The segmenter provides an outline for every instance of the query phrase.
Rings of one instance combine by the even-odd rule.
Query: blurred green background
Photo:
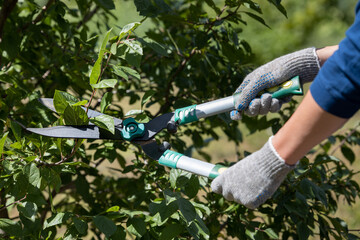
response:
[[[310,46],[320,47],[337,44],[344,38],[346,30],[352,23],[354,18],[354,9],[358,0],[322,0],[312,1],[308,0],[300,1],[281,1],[287,12],[287,18],[281,14],[268,4],[266,0],[259,1],[261,6],[268,6],[263,8],[263,17],[269,27],[266,26],[250,18],[242,19],[247,22],[247,26],[241,25],[235,25],[231,27],[243,29],[237,38],[246,40],[250,45],[254,54],[253,62],[254,67],[259,66],[279,56]],[[203,150],[207,153],[211,155],[214,162],[226,160],[231,161],[237,161],[236,151],[244,151],[253,152],[260,148],[271,134],[271,130],[266,130],[249,135],[245,127],[240,126],[245,141],[240,146],[241,149],[236,149],[235,145],[230,145],[224,135],[219,141],[213,141]],[[115,1],[116,9],[111,11],[114,17],[107,20],[107,27],[96,22],[105,16],[98,15],[92,21],[94,28],[100,28],[103,32],[112,27],[117,31],[117,26],[123,26],[131,22],[143,20],[136,11],[133,1]],[[350,229],[360,229],[360,201],[354,206],[349,207],[345,202],[341,201],[342,204],[337,214],[347,221]],[[136,31],[137,35],[142,36],[146,31],[153,24],[150,19],[146,19],[142,25]],[[354,165],[349,167],[360,171],[360,149],[355,149],[357,160]],[[360,114],[358,114],[347,123],[347,127],[351,127],[357,125],[360,120]],[[74,1],[64,2],[70,7],[75,5]],[[344,159],[339,151],[336,155],[341,159]],[[109,171],[108,166],[103,166],[104,171]],[[301,102],[301,97],[296,97],[297,101]],[[138,106],[128,106],[129,110]],[[360,183],[360,176],[357,176],[357,182]],[[194,157],[201,158],[195,152]],[[223,1],[216,1],[222,6]],[[354,234],[359,234],[359,231],[355,231]],[[129,159],[131,159],[131,153],[129,153]],[[305,85],[305,90],[309,87]]]

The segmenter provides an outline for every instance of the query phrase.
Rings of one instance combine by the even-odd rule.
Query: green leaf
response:
[[[133,51],[133,50],[129,48],[126,52],[125,55],[125,60],[131,65],[135,67],[140,68],[141,63],[142,55],[139,54]]]
[[[272,239],[279,239],[279,237],[277,233],[275,233],[273,229],[269,228],[268,228],[263,231]]]
[[[95,84],[97,83],[100,76],[101,70],[102,56],[101,58],[99,57],[96,61],[91,71],[90,76],[90,85]]]
[[[173,168],[171,168],[170,171],[169,179],[171,187],[175,189],[177,185],[176,182],[177,182],[177,178],[181,175],[182,170]]]
[[[120,208],[119,206],[114,206],[106,210],[106,212],[118,212]]]
[[[191,175],[190,179],[185,185],[184,191],[186,195],[190,198],[194,198],[200,189],[199,178],[197,176]]]
[[[26,165],[23,169],[23,172],[24,174],[27,178],[29,183],[35,187],[37,187],[40,182],[40,171],[37,166],[34,162],[30,162],[32,163]]]
[[[124,43],[126,45],[134,52],[140,55],[143,55],[143,50],[141,46],[138,42],[135,41],[125,40]]]
[[[101,47],[99,51],[98,58],[101,58],[102,59],[104,54],[106,50],[106,46],[109,40],[109,37],[112,30],[112,27],[105,35],[105,36],[102,42]]]
[[[353,163],[355,160],[355,155],[353,151],[348,147],[344,145],[341,147],[341,151],[345,158],[351,163]]]
[[[66,212],[64,213],[58,213],[45,220],[43,227],[43,229],[44,229],[57,225],[61,224],[67,221],[71,215],[71,214]]]
[[[307,225],[307,224],[302,221],[300,221],[295,225],[297,226],[297,230],[298,236],[300,240],[304,240],[308,239],[310,234],[310,230]]]
[[[110,92],[106,92],[103,96],[101,100],[100,108],[102,113],[104,113],[109,105],[111,105],[112,99],[113,94]]]
[[[286,17],[287,17],[287,13],[285,8],[281,5],[281,0],[280,1],[278,0],[269,0],[269,2],[276,6],[277,9]]]
[[[119,81],[116,79],[104,79],[106,80],[102,80],[98,83],[96,84],[92,84],[90,85],[94,88],[114,88],[116,84]]]
[[[115,134],[115,130],[114,121],[113,117],[104,114],[90,119],[90,121],[99,127],[104,129],[107,130],[113,134]]]
[[[257,21],[261,23],[267,27],[270,28],[270,26],[266,24],[265,20],[259,16],[250,12],[243,11],[243,13],[247,14],[249,16]]]
[[[106,237],[110,237],[112,235],[116,232],[117,228],[114,222],[108,218],[104,216],[95,216],[93,219],[96,227],[103,233],[104,233]]]
[[[73,221],[76,229],[80,234],[85,235],[87,234],[88,228],[88,224],[84,221],[76,217],[73,217]]]
[[[122,70],[121,66],[117,66],[113,65],[114,73],[120,77],[124,78],[125,80],[129,80],[128,75],[129,74],[127,74]]]
[[[195,207],[187,200],[183,198],[178,198],[177,201],[178,206],[181,213],[189,224],[191,222],[194,220],[195,220],[197,213],[196,215]]]
[[[82,107],[78,106],[74,106],[68,105],[65,110],[64,113],[64,120],[67,125],[87,125],[89,121],[88,117],[85,111]]]
[[[169,56],[166,48],[161,44],[151,39],[147,38],[139,38],[138,40],[144,45],[151,48],[152,49],[159,54],[163,56]]]
[[[111,28],[105,35],[105,36],[103,40],[99,51],[98,58],[95,63],[91,71],[90,76],[90,85],[95,84],[96,84],[99,78],[100,78],[101,68],[103,57],[106,50],[106,46],[108,42],[110,34],[112,30]]]
[[[141,103],[141,108],[143,108],[143,105],[150,100],[152,96],[157,92],[153,90],[148,90],[148,92],[147,90],[142,98]]]
[[[111,46],[110,51],[113,55],[116,55],[117,51],[117,43],[113,43]]]
[[[41,172],[42,181],[43,180],[47,181],[46,182],[47,187],[48,185],[52,186],[55,191],[58,192],[60,188],[61,184],[61,179],[59,173],[54,170],[55,169],[49,168],[42,168],[40,172]]]
[[[32,202],[23,202],[17,206],[18,211],[25,217],[28,219],[29,219],[34,222],[36,217],[37,209],[38,209],[36,204]]]
[[[126,231],[122,226],[118,225],[117,227],[117,231],[108,239],[110,240],[122,240],[126,239]]]
[[[83,106],[87,104],[89,102],[87,100],[84,100],[80,101],[72,105],[73,106]]]
[[[178,192],[174,192],[168,189],[165,189],[163,192],[166,203],[166,205],[168,205],[173,202],[180,198],[180,194]]]
[[[113,65],[114,73],[119,76],[125,79],[125,80],[129,80],[128,76],[131,76],[139,80],[141,79],[141,77],[139,73],[135,70],[131,68],[123,66],[117,66]]]
[[[15,222],[9,219],[5,218],[0,218],[0,229],[11,235],[18,236],[20,236],[22,233],[22,228],[20,224],[20,222]]]
[[[183,226],[179,224],[170,224],[165,227],[160,236],[159,240],[169,240],[179,236],[180,234],[183,230]]]
[[[127,221],[127,230],[132,234],[140,238],[146,233],[146,226],[144,220],[140,218],[133,218]]]
[[[14,121],[11,121],[11,128],[14,135],[16,139],[16,140],[20,142],[21,140],[21,133],[22,129],[20,125]],[[0,142],[0,155],[2,150],[1,149],[1,139]]]
[[[130,34],[133,31],[142,23],[139,22],[136,22],[132,23],[125,25],[122,29],[119,34],[119,37],[120,39],[126,35]]]
[[[9,132],[6,132],[2,137],[0,140],[0,156],[3,152],[3,150],[6,139]]]
[[[78,102],[78,101],[75,97],[70,94],[66,92],[55,90],[53,101],[55,109],[56,109],[57,113],[62,114],[63,114],[67,106],[77,104]]]
[[[142,110],[132,110],[128,111],[125,115],[125,117],[136,115],[140,114],[144,111]]]
[[[157,202],[153,202],[149,204],[149,210],[152,216],[152,220],[158,225],[156,226],[161,226],[167,223],[168,218],[169,218],[175,213],[177,213],[178,207],[176,201],[172,201],[171,203],[167,204],[165,200],[164,200],[159,203]]]
[[[97,0],[97,1],[101,7],[102,7],[108,10],[112,10],[115,9],[115,5],[113,1],[114,0]]]

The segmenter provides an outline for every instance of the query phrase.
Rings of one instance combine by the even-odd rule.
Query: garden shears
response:
[[[162,165],[172,168],[181,169],[195,174],[213,179],[223,172],[227,167],[220,165],[216,165],[189,157],[177,152],[170,150],[170,145],[167,141],[159,144],[155,141],[154,137],[165,128],[171,133],[175,133],[178,126],[197,121],[200,119],[223,113],[229,112],[234,109],[234,96],[231,96],[200,104],[177,109],[173,112],[164,114],[153,119],[146,123],[138,123],[132,118],[128,118],[124,120],[120,119],[114,117],[115,130],[114,134],[91,123],[88,125],[66,125],[43,128],[26,128],[27,131],[37,134],[49,137],[62,138],[89,139],[98,139],[123,140],[140,145],[146,155],[151,158],[158,161]],[[302,87],[298,76],[289,80],[278,86],[266,90],[264,91],[271,94],[273,98],[282,98],[291,95],[303,95]],[[56,112],[52,98],[41,98],[40,101],[43,105],[55,112]],[[89,118],[96,117],[104,114],[102,113],[88,109],[87,114]]]

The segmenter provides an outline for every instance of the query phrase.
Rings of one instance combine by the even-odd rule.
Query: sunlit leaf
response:
[[[70,94],[66,92],[56,90],[54,94],[53,102],[56,110],[59,114],[63,114],[68,105],[74,105],[78,103],[78,101],[75,97]]]
[[[35,187],[39,185],[40,181],[40,171],[36,164],[34,162],[30,162],[32,163],[26,165],[23,170],[24,175],[27,177],[28,181],[31,185],[35,186]]]
[[[0,154],[4,153],[3,152],[4,145],[8,134],[10,132],[8,132],[4,133],[4,134],[0,140]]]
[[[106,115],[101,115],[90,119],[90,121],[99,127],[104,129],[112,133],[113,134],[115,134],[114,118],[110,116]]]
[[[66,212],[60,212],[62,213],[57,213],[49,218],[45,220],[43,227],[43,229],[64,223],[67,219],[68,220],[70,216],[71,218],[71,214]]]
[[[117,82],[118,82],[117,79],[103,79],[105,80],[101,80],[99,83],[95,84],[91,84],[92,87],[95,88],[114,88]]]
[[[125,40],[124,43],[126,45],[132,50],[136,53],[140,55],[143,55],[143,50],[141,46],[138,42],[135,41]]]
[[[89,121],[88,117],[85,111],[82,107],[78,106],[72,106],[68,105],[65,110],[64,113],[64,120],[67,125],[87,125]]]
[[[109,105],[111,105],[112,99],[113,94],[110,92],[106,92],[103,96],[101,100],[100,108],[102,113],[104,113]]]
[[[141,23],[137,22],[133,22],[135,23],[132,23],[125,25],[122,29],[119,34],[119,38],[121,39],[122,38],[126,35],[130,33],[130,32],[135,30]]]
[[[136,115],[140,114],[144,111],[142,110],[132,110],[128,111],[125,115],[125,117]]]
[[[104,54],[106,50],[106,46],[108,42],[110,34],[112,30],[111,28],[106,34],[103,40],[99,51],[98,58],[95,63],[91,71],[90,76],[90,84],[96,84],[99,79],[101,72],[101,67]]]
[[[130,219],[127,223],[127,230],[131,233],[140,238],[146,233],[146,226],[143,220],[139,218],[132,218],[134,219]]]
[[[142,98],[141,103],[141,107],[143,107],[144,103],[145,105],[147,101],[148,102],[151,98],[156,92],[157,91],[152,90],[148,90],[148,92],[147,90]]]

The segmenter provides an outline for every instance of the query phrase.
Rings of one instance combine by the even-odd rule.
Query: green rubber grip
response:
[[[198,105],[194,105],[190,106],[178,109],[175,110],[175,122],[176,122],[180,125],[181,125],[196,121],[198,120],[198,117],[196,115],[196,106]]]
[[[215,179],[217,177],[224,171],[228,168],[222,165],[215,165],[213,169],[211,171],[208,177],[211,179]]]
[[[184,155],[170,150],[166,150],[163,154],[159,159],[159,163],[162,165],[172,168],[176,169],[176,167],[178,160]]]
[[[303,95],[303,90],[300,81],[299,76],[297,76],[285,82],[278,86],[267,89],[259,94],[260,95],[264,94],[265,93],[269,93],[271,94],[273,98],[277,98],[278,99],[291,95]]]

